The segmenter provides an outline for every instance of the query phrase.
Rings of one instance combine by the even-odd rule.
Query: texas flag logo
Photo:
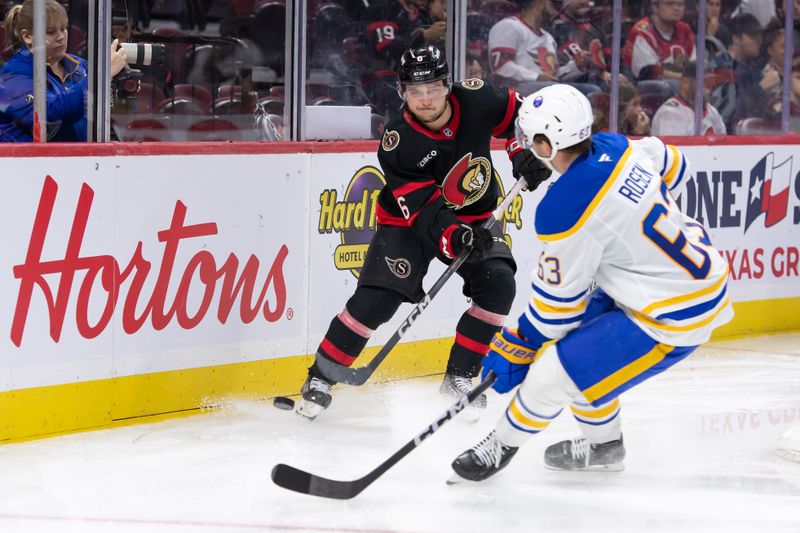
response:
[[[749,227],[762,213],[766,213],[765,227],[771,227],[785,218],[788,212],[789,194],[791,181],[792,159],[791,155],[784,161],[776,165],[774,161],[774,153],[769,153],[756,164],[751,172],[745,223],[745,233]]]

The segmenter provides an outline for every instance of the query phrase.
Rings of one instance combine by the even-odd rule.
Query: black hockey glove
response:
[[[535,190],[541,183],[549,178],[552,172],[529,150],[523,148],[514,140],[510,140],[507,144],[506,149],[512,164],[512,173],[516,180],[524,179],[526,184],[525,189],[529,191]]]
[[[481,227],[472,227],[466,224],[455,224],[450,226],[444,231],[440,240],[440,250],[448,259],[454,259],[464,250],[470,248],[473,250],[469,259],[473,261],[482,257],[488,252],[492,245],[493,239],[490,231]]]

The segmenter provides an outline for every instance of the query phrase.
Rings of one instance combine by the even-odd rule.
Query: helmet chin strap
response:
[[[558,148],[551,146],[551,153],[549,157],[546,157],[539,154],[538,153],[533,145],[531,145],[531,152],[549,169],[553,172],[559,172],[553,167],[552,162],[558,152]]]

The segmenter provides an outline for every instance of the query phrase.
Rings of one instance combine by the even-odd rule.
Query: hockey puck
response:
[[[278,408],[284,410],[291,410],[295,407],[295,401],[287,397],[280,396],[276,396],[273,401],[273,405]]]

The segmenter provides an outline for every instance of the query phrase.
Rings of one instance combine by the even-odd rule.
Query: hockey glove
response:
[[[517,331],[506,327],[496,334],[492,340],[489,352],[482,360],[482,378],[486,377],[487,373],[492,369],[498,377],[492,387],[498,393],[508,393],[523,381],[539,348],[520,337]]]
[[[475,260],[485,255],[492,246],[493,240],[490,230],[480,227],[472,227],[466,224],[453,224],[446,229],[442,234],[439,245],[441,251],[444,256],[450,259],[454,259],[464,250],[471,247],[473,251],[470,255],[470,260]]]
[[[512,164],[512,173],[516,180],[524,179],[526,184],[525,189],[529,191],[535,190],[541,183],[549,178],[552,172],[529,150],[523,149],[515,139],[510,139],[507,143],[506,149]]]

